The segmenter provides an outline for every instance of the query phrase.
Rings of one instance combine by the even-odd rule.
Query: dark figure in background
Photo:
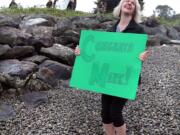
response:
[[[17,8],[18,6],[16,2],[14,1],[16,0],[12,0],[10,4],[9,3],[9,8]]]
[[[71,10],[75,10],[76,6],[76,0],[70,0],[69,5],[68,3],[67,9]]]
[[[53,4],[53,8],[56,8],[56,2],[59,0],[54,0]]]
[[[53,4],[52,0],[49,0],[46,5],[47,8],[52,8]]]

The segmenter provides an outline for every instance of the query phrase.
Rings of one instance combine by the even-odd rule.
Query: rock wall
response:
[[[80,31],[84,29],[98,30],[103,31],[107,31],[117,21],[109,17],[95,16],[82,17],[60,18],[55,17],[48,15],[41,14],[37,14],[33,15],[10,16],[0,15],[0,92],[14,89],[19,92],[21,92],[24,90],[47,90],[55,86],[56,86],[58,80],[68,80],[70,77],[75,58],[73,50],[77,44],[79,44]],[[156,45],[167,44],[171,43],[171,39],[176,40],[180,40],[180,26],[172,27],[163,26],[156,23],[153,27],[150,22],[146,22],[141,24],[147,34],[149,35],[148,46]]]

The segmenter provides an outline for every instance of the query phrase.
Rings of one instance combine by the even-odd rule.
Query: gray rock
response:
[[[151,28],[151,35],[162,34],[160,35],[167,36],[167,31],[166,27],[165,27],[161,25],[153,28]]]
[[[63,35],[53,38],[55,39],[55,43],[61,44],[67,46],[69,44],[73,44],[74,46],[78,44],[79,42],[79,40],[80,36],[78,31],[76,30],[77,31],[73,30],[68,30],[70,29],[66,30],[65,30],[63,34]]]
[[[45,55],[50,58],[53,59],[58,60],[58,61],[72,66],[74,62],[75,57],[74,52],[73,50],[68,47],[66,47],[62,45],[58,44],[54,44],[52,47],[46,48],[42,48],[40,52],[44,55]]]
[[[3,44],[7,44],[12,46],[19,45],[25,45],[29,44],[27,42],[31,37],[33,35],[24,32],[18,29],[10,27],[0,27],[0,43]]]
[[[30,92],[28,93],[27,93],[21,96],[20,98],[22,102],[24,102],[27,107],[38,107],[38,106],[48,102],[48,98],[46,93],[42,92]]]
[[[49,21],[43,18],[32,18],[34,19],[29,19],[23,22],[23,24],[21,24],[22,29],[23,27],[27,27],[35,25],[42,25],[47,22]]]
[[[46,61],[39,65],[39,72],[38,74],[39,78],[43,78],[41,79],[46,78],[53,77],[55,79],[62,80],[60,79],[66,80],[70,78],[72,68],[69,66],[59,63],[55,61],[50,60],[46,60]]]
[[[156,27],[160,25],[160,24],[156,18],[154,17],[149,17],[142,23],[146,26],[151,27]]]
[[[54,26],[56,22],[56,18],[53,16],[45,14],[31,14],[33,15],[28,15],[24,17],[22,23],[20,25],[21,28],[25,28],[23,26],[27,27],[36,26],[34,25],[39,26],[48,26],[52,27]],[[29,25],[24,25],[24,24],[28,24]]]
[[[1,82],[0,85],[0,94],[3,90],[3,88]]]
[[[2,27],[6,26],[10,27],[19,28],[19,23],[21,22],[21,18],[20,17],[12,16],[12,17],[8,15],[0,15],[0,27],[4,26]]]
[[[112,16],[106,16],[105,14],[105,16],[101,14],[97,15],[94,17],[94,19],[99,21],[101,23],[107,22],[114,21],[114,17]],[[116,20],[115,19],[115,21],[116,21]]]
[[[180,26],[173,26],[173,28],[177,30],[179,33],[180,31]]]
[[[178,63],[178,69],[180,69],[180,58],[177,63]],[[179,50],[179,52],[180,52],[180,51]],[[179,75],[180,75],[180,74],[179,73]]]
[[[72,27],[72,21],[71,23],[70,19],[60,19],[62,20],[58,20],[56,26],[55,24],[55,29],[53,31],[53,36],[59,36],[63,34],[64,32],[65,31],[69,29],[72,29],[73,25]]]
[[[16,59],[28,56],[31,56],[34,52],[35,51],[34,47],[30,46],[14,46],[14,47],[10,49],[8,48],[9,49],[5,52],[7,53],[5,53],[1,56],[0,57],[2,59],[13,59],[18,58]]]
[[[57,76],[55,74],[54,70],[50,69],[46,67],[41,67],[43,68],[40,68],[38,72],[36,74],[36,78],[44,82],[45,83],[46,83],[52,86],[53,87],[55,87],[57,84],[57,80],[58,82]]]
[[[51,47],[53,44],[54,39],[50,38],[46,36],[47,37],[33,36],[32,38],[28,40],[29,45],[30,45],[34,46],[35,50],[37,51],[35,52],[39,52],[42,46],[43,47]]]
[[[14,117],[16,114],[11,106],[8,105],[3,103],[0,103],[0,121],[5,121],[12,117]]]
[[[58,80],[52,80],[51,78],[47,78],[47,80],[40,78],[36,77],[38,76],[37,73],[36,74],[32,74],[34,75],[29,79],[24,87],[26,87],[24,88],[32,91],[47,91],[51,89],[56,85],[57,85],[56,82]],[[51,81],[51,82],[49,81],[50,79]]]
[[[166,44],[170,44],[170,39],[168,37],[161,34],[157,34],[155,35],[159,40],[161,45]]]
[[[95,17],[91,16],[93,17],[77,17],[70,20],[72,20],[72,24],[76,27],[74,28],[85,29],[94,29],[98,28],[98,27],[100,23],[100,21],[94,18],[97,18]]]
[[[176,44],[180,45],[180,40],[170,40],[170,44]]]
[[[80,33],[74,30],[66,30],[63,35],[65,36],[69,36],[78,38],[79,40],[80,36]]]
[[[167,31],[168,38],[169,37],[172,39],[176,40],[180,40],[180,36],[178,32],[175,28],[171,27],[169,27],[167,26],[168,33]]]
[[[0,82],[5,83],[5,84],[14,88],[21,88],[25,86],[26,82],[30,77],[32,73],[36,71],[38,67],[37,66],[37,65],[31,62],[23,61],[20,62],[20,61],[13,59],[9,60],[6,60],[0,61]]]
[[[44,37],[48,36],[46,37],[52,37],[52,35],[53,27],[41,26],[34,26],[32,27],[31,27],[23,29],[24,31],[28,33],[34,35],[32,36],[37,36],[41,37],[46,36]]]
[[[160,40],[157,36],[151,35],[148,36],[147,46],[159,46],[160,44]]]
[[[54,40],[55,38],[55,43],[61,44],[65,46],[67,46],[67,44],[72,44],[77,45],[79,42],[79,38],[74,37],[70,36],[61,36],[59,37],[55,37]]]
[[[34,56],[22,59],[24,60],[22,61],[27,61],[32,62],[38,64],[40,64],[46,60],[49,59],[48,57],[40,55],[34,55]]]
[[[29,40],[28,41],[29,44],[34,46],[36,48],[41,48],[42,46],[45,47],[49,47],[53,45],[54,40],[52,36],[52,33],[53,27],[39,26],[33,26],[35,27],[31,27],[24,29],[23,30],[28,33],[34,35],[32,36],[34,37]]]
[[[0,52],[0,58],[1,60],[1,56],[5,55],[10,49],[11,51],[11,47],[8,45],[0,45],[0,49],[1,47]]]
[[[13,59],[9,59],[11,60],[6,60],[0,61],[0,73],[5,73],[6,75],[6,73],[12,76],[20,76],[18,77],[23,78],[25,77],[29,74],[37,70],[37,65],[31,62],[25,61],[21,61]]]

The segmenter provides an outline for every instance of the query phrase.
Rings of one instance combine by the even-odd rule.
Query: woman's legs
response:
[[[121,125],[123,126],[118,127],[114,127],[116,134],[117,135],[126,135],[126,124]]]
[[[114,127],[116,134],[117,135],[126,135],[126,125],[123,118],[122,111],[124,107],[126,102],[127,102],[127,99],[117,97],[113,97],[113,99],[111,105],[111,118],[113,122]]]
[[[127,99],[125,99],[117,97],[107,95],[103,94],[102,95],[102,110],[101,115],[102,117],[103,127],[105,131],[106,135],[115,135],[115,131],[116,131],[116,135],[126,135],[126,124],[125,126],[122,114],[122,110],[124,106],[127,101]]]
[[[110,114],[111,107],[112,97],[104,94],[103,93],[101,98],[102,106],[101,115],[102,119],[103,125],[104,132],[105,130],[105,135],[115,135],[115,132],[113,124],[111,119]]]
[[[103,124],[103,128],[105,132],[105,135],[115,135],[115,130],[113,124],[112,123],[110,124]]]

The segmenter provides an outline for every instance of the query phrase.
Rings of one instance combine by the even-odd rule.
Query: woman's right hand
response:
[[[80,50],[79,46],[76,46],[75,51],[74,52],[76,56],[80,55]]]

